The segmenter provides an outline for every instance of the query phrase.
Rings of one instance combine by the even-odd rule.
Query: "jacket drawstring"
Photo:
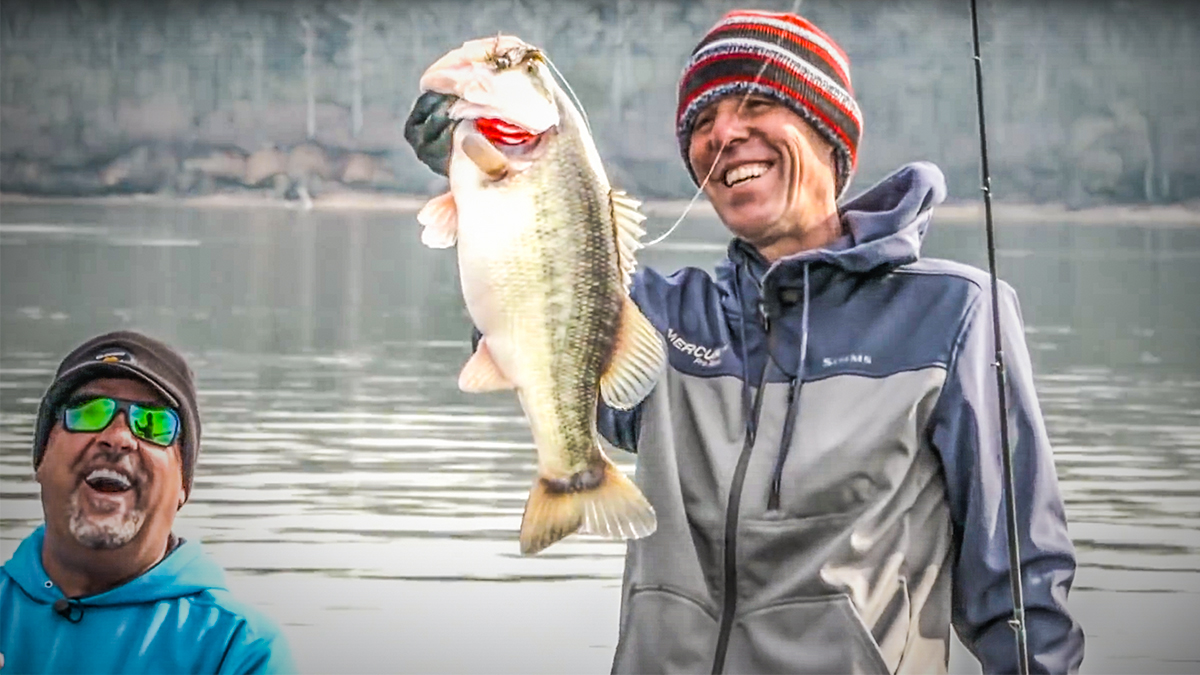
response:
[[[780,505],[780,497],[783,466],[790,448],[799,413],[799,392],[806,370],[809,330],[810,289],[809,282],[809,262],[803,265],[803,301],[801,317],[801,330],[800,353],[795,376],[790,380],[787,401],[787,413],[785,417],[780,448],[774,468],[770,492],[768,498],[768,510],[778,510]]]
[[[753,442],[754,430],[755,425],[752,419],[752,404],[749,375],[749,365],[747,359],[747,352],[745,322],[746,307],[743,303],[740,275],[735,273],[733,287],[736,302],[739,309],[738,316],[739,351],[742,374],[741,401],[746,433],[751,439],[751,446]]]

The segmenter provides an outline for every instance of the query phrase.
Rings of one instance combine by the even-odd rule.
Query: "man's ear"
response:
[[[185,488],[181,486],[178,493],[178,501],[177,510],[181,509],[187,500],[187,492]]]

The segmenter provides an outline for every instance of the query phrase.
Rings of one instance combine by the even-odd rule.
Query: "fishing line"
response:
[[[643,247],[649,247],[657,244],[666,239],[684,220],[700,197],[711,178],[721,156],[725,150],[729,142],[727,138],[720,146],[708,171],[681,214],[670,228],[661,235],[643,245]],[[748,99],[755,93],[753,87],[759,83],[769,62],[764,60],[762,65],[740,100],[734,116],[739,115]],[[788,14],[798,14],[803,0],[794,0]],[[779,35],[776,40],[774,47],[782,47],[783,35]]]
[[[576,108],[581,114],[588,132],[590,136],[592,132],[590,122],[585,109],[566,79],[557,68],[548,56],[543,53],[541,58],[550,68],[559,81],[564,87]]]
[[[1008,623],[1014,631],[1018,656],[1018,670],[1021,675],[1028,675],[1029,671],[1027,642],[1017,519],[1017,512],[1012,452],[1009,441],[1006,396],[1006,381],[1002,343],[994,233],[991,203],[990,176],[988,161],[979,35],[976,0],[970,0],[975,78],[981,153],[981,189],[984,195],[986,240],[991,288],[992,316],[998,401],[1000,434],[1007,531],[1007,542],[1010,571],[1010,587],[1013,603],[1013,616]]]

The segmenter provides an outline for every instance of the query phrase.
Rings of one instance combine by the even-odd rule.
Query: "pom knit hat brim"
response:
[[[790,14],[737,10],[728,13],[708,32],[693,51],[679,83],[676,132],[684,162],[695,183],[701,182],[691,169],[688,151],[696,117],[706,106],[727,95],[753,93],[777,100],[803,119],[834,148],[837,178],[836,192],[839,198],[843,195],[856,167],[858,146],[862,128],[862,114],[854,98],[849,73],[849,59],[831,38],[803,18]]]

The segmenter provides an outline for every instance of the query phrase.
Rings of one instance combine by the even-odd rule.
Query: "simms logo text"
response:
[[[868,365],[872,363],[872,359],[870,355],[862,354],[851,354],[835,357],[822,359],[822,366],[825,368],[841,365],[850,364],[861,364]]]
[[[671,328],[668,328],[667,338],[671,345],[685,354],[693,357],[693,364],[710,367],[720,364],[721,355],[724,350],[724,347],[714,348],[708,348],[686,341]]]

